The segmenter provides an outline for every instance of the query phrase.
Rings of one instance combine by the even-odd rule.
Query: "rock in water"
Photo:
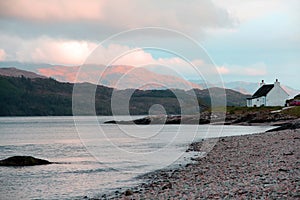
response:
[[[52,163],[46,160],[35,158],[31,156],[14,156],[3,160],[0,160],[0,166],[26,166],[43,165],[50,164]]]

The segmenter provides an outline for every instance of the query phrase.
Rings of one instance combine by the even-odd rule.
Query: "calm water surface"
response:
[[[190,142],[207,137],[212,137],[258,133],[266,130],[271,127],[222,126],[170,125],[162,126],[158,125],[140,126],[103,124],[104,121],[111,120],[113,117],[97,117],[99,125],[95,126],[95,117],[79,117],[74,121],[73,117],[2,117],[0,121],[0,159],[18,155],[29,155],[59,163],[50,165],[26,167],[0,167],[0,199],[80,199],[85,196],[92,197],[98,197],[103,194],[125,186],[129,187],[140,183],[134,178],[138,175],[165,167],[172,166],[189,160],[189,155],[184,152]],[[130,117],[120,116],[119,119],[126,120]]]

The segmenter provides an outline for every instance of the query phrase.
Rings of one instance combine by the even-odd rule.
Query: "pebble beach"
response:
[[[294,129],[292,130],[287,130],[241,136],[221,137],[210,153],[209,151],[205,157],[194,158],[192,163],[176,169],[167,169],[154,172],[143,176],[144,183],[134,188],[128,189],[112,196],[103,195],[101,199],[122,199],[126,200],[133,199],[300,199],[300,129]],[[198,142],[190,145],[189,151],[199,151],[203,142]]]

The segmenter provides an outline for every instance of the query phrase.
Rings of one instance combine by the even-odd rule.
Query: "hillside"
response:
[[[32,79],[24,77],[14,77],[0,76],[0,116],[41,116],[72,115],[72,95],[74,83],[62,83],[50,78],[51,79],[44,79],[38,78]],[[199,112],[199,107],[193,102],[189,92],[186,92],[182,90],[176,90],[177,99],[175,95],[171,90],[115,90],[115,95],[119,96],[120,105],[124,104],[121,100],[132,93],[129,104],[130,114],[139,115],[148,114],[149,109],[154,105],[157,104],[163,105],[166,111],[166,114],[181,114],[180,108],[185,108],[186,114],[195,114],[195,112]],[[96,111],[97,115],[111,115],[111,96],[114,89],[103,86],[97,86],[95,97],[96,103]],[[230,90],[226,90],[227,96],[227,101],[228,105],[244,105],[247,96]],[[208,107],[210,103],[209,94],[207,90],[195,90],[198,100],[198,104],[202,110]],[[86,91],[96,86],[88,83],[80,83],[86,87]],[[117,114],[126,114],[126,112],[120,109]],[[84,115],[91,114],[83,112],[80,114]]]
[[[216,87],[211,87],[213,88],[201,90],[197,89],[194,90],[196,94],[202,101],[204,103],[207,105],[211,105],[210,100],[211,102],[210,96],[213,95],[215,100],[215,103],[218,105],[224,105],[222,101],[224,98],[225,97],[220,95],[224,95],[223,89]],[[246,106],[246,101],[244,100],[248,97],[250,97],[250,95],[246,95],[236,91],[229,89],[225,89],[226,98],[227,102],[227,106]]]
[[[59,115],[72,115],[71,107],[72,103],[70,94],[72,93],[72,85],[67,83],[59,83],[52,79],[31,79],[23,77],[6,77],[2,76],[0,79],[0,116],[36,116]]]

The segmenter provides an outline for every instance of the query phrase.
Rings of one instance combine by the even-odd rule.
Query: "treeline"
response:
[[[23,77],[12,77],[0,76],[0,116],[67,116],[72,115],[72,96],[74,83],[62,83],[50,78],[48,79],[41,79],[39,78],[31,79]],[[206,90],[196,90],[197,98],[195,103],[189,91],[177,90],[174,92],[170,90],[135,90],[131,89],[115,91],[111,88],[103,86],[97,86],[87,83],[80,83],[89,90],[96,87],[95,100],[95,109],[97,115],[112,115],[111,102],[112,93],[116,94],[118,102],[114,106],[117,111],[113,114],[128,114],[126,106],[122,106],[130,94],[129,107],[129,114],[136,115],[147,115],[150,109],[156,104],[162,105],[164,107],[166,114],[195,114],[208,107],[210,103],[209,94]],[[231,105],[241,105],[247,97],[235,91],[231,102],[227,102]],[[90,115],[83,111],[81,115]],[[228,92],[231,96],[232,89]]]
[[[60,83],[52,79],[31,79],[23,77],[6,77],[2,76],[4,77],[0,77],[0,116],[37,116],[60,115],[72,115],[72,102],[71,98],[72,90],[72,84],[66,83]]]
[[[10,77],[0,76],[0,116],[67,116],[72,115],[72,93],[74,84],[68,83],[62,83],[50,78],[51,79],[31,79],[23,77]],[[146,115],[153,104],[158,104],[163,105],[167,114],[180,114],[181,111],[179,103],[175,95],[171,92],[167,90],[163,91],[140,91],[124,90],[122,91],[116,91],[120,97],[129,95],[127,93],[133,93],[129,103],[129,110],[131,115]],[[102,86],[97,86],[95,97],[95,108],[97,115],[112,115],[111,104],[111,96],[114,89]],[[118,110],[117,114],[127,114],[128,108],[123,108],[122,101],[119,104],[124,111]],[[86,83],[81,83],[86,85],[87,89],[96,87],[94,85]],[[82,111],[82,115],[89,114]]]

